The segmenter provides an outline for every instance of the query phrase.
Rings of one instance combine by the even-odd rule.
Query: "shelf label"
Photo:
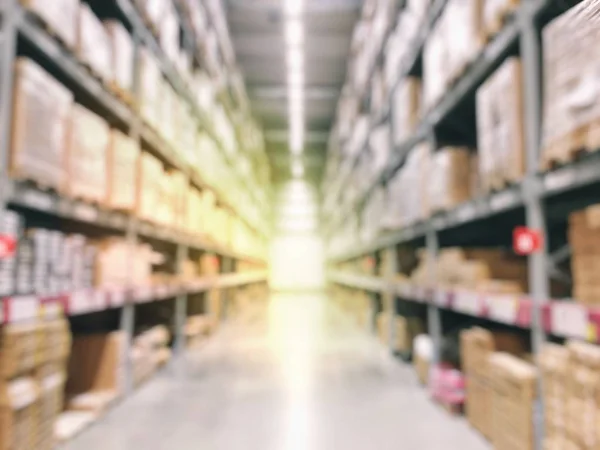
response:
[[[492,211],[499,211],[504,210],[510,208],[513,204],[514,197],[513,192],[509,191],[505,191],[491,196],[490,201],[490,207]]]
[[[564,302],[555,302],[550,305],[550,321],[551,333],[561,336],[587,339],[588,335],[588,310],[584,306],[571,302],[562,301]]]
[[[488,307],[489,305],[489,317],[496,321],[508,324],[518,324],[519,301],[516,297],[508,295],[494,295],[494,296],[489,297]]]
[[[574,184],[575,182],[575,170],[568,168],[563,168],[547,174],[544,178],[544,181],[543,181],[545,189],[549,191],[556,191],[564,189]]]
[[[447,308],[450,304],[451,293],[449,291],[441,289],[436,289],[434,292],[433,300],[434,304],[438,306],[443,308]]]
[[[482,298],[480,294],[476,292],[466,291],[458,291],[455,295],[454,306],[454,310],[467,314],[475,316],[480,316],[483,312],[483,305]]]
[[[76,291],[71,294],[68,300],[68,314],[82,314],[91,311],[91,296],[89,291],[83,290],[79,290],[81,291]]]
[[[27,206],[40,210],[45,211],[52,211],[54,204],[53,197],[48,193],[35,190],[28,190],[23,193],[22,200]]]
[[[32,320],[38,317],[39,309],[39,301],[37,296],[18,296],[15,297],[4,299],[5,305],[5,315],[4,320],[8,323],[14,323],[16,322]]]
[[[153,291],[151,286],[141,286],[134,289],[134,297],[136,302],[140,303],[144,303],[149,302],[153,299]]]

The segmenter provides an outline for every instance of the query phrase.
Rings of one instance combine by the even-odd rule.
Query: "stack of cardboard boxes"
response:
[[[494,408],[493,399],[495,374],[490,365],[490,357],[496,352],[504,352],[508,354],[520,355],[526,352],[526,344],[524,338],[514,333],[490,331],[479,327],[475,327],[462,332],[460,338],[462,369],[466,376],[466,413],[471,425],[487,438],[492,439],[494,431],[493,416]]]
[[[524,449],[533,449],[535,445],[535,404],[537,396],[537,369],[532,364],[507,353],[495,352],[488,359],[489,368],[491,375],[492,396],[491,427],[491,440],[495,449],[499,450]]]
[[[567,434],[567,397],[570,381],[570,356],[568,347],[561,345],[546,343],[538,358],[538,363],[542,380],[544,412],[544,428],[545,432],[544,449],[551,450],[570,449],[566,444]]]
[[[486,192],[503,189],[506,185],[519,181],[524,175],[524,147],[522,81],[520,60],[516,57],[510,57],[484,82],[477,92],[477,128],[479,160],[479,171],[483,190]]]
[[[583,210],[572,213],[569,218],[568,238],[572,250],[571,259],[571,265],[573,281],[573,296],[576,301],[588,305],[595,305],[600,304],[600,283],[594,269],[600,258],[600,205],[595,205]]]
[[[68,324],[64,318],[23,324],[5,325],[0,328],[0,449],[24,449],[31,450],[55,448],[54,423],[62,409],[64,391],[66,362],[70,351],[71,336]]]
[[[393,325],[392,335],[390,336],[390,315],[388,312],[380,312],[377,318],[377,329],[379,338],[384,345],[390,348],[394,351],[406,355],[410,354],[412,347],[414,338],[418,335],[424,332],[424,325],[421,319],[417,317],[407,317],[399,315],[395,315]],[[390,337],[394,340],[390,342]]]
[[[429,278],[428,273],[428,264],[435,264],[436,276],[436,287],[461,288],[482,292],[499,293],[522,293],[527,292],[527,265],[524,259],[516,257],[504,249],[492,248],[446,248],[441,250],[436,261],[430,261],[425,251],[420,253],[420,263],[411,276],[412,281],[418,285],[426,285]]]

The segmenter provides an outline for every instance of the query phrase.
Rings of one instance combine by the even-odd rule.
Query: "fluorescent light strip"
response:
[[[285,21],[284,25],[285,31],[286,53],[288,92],[288,111],[289,143],[290,151],[295,155],[301,154],[304,149],[305,126],[304,121],[304,85],[305,81],[304,76],[305,67],[304,54],[304,45],[303,0],[283,0],[285,10]],[[297,164],[292,172],[299,173]]]

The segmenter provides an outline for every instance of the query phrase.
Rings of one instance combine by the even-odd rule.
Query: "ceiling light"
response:
[[[288,47],[299,47],[303,44],[304,38],[304,31],[302,22],[298,19],[292,19],[287,21],[286,20],[285,29],[286,43]]]
[[[291,17],[296,17],[302,14],[304,5],[303,6],[304,0],[283,0],[284,2],[285,12],[286,16]]]

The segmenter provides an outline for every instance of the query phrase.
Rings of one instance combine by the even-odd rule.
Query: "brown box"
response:
[[[82,62],[90,68],[94,75],[100,78],[106,82],[112,81],[114,77],[112,61],[111,42],[110,38],[102,23],[87,4],[84,3],[80,5],[78,33],[78,44],[77,53]]]
[[[117,130],[112,130],[111,135],[111,140],[108,151],[108,161],[107,165],[108,173],[106,205],[110,208],[126,211],[134,211],[136,204],[136,182],[138,174],[140,154],[140,148],[134,140]]]
[[[396,316],[394,322],[394,328],[393,332],[394,340],[393,345],[391,345],[392,349],[399,352],[407,353],[412,350],[413,340],[416,336],[424,332],[424,325],[419,318],[412,317]],[[377,327],[380,340],[386,345],[390,345],[390,320],[389,313],[384,312],[377,315]]]
[[[34,450],[53,450],[56,446],[56,441],[54,433],[54,429],[55,423],[59,415],[63,411],[64,401],[64,393],[66,381],[65,366],[52,366],[46,370],[42,370],[42,374],[38,375],[37,380],[39,388],[40,396],[36,406],[37,410],[37,442]]]
[[[3,379],[9,379],[32,370],[38,362],[39,334],[39,325],[36,323],[28,323],[26,324],[8,324],[0,327],[0,377]]]
[[[78,20],[80,4],[80,0],[21,0],[24,6],[36,14],[59,38],[69,49],[75,49],[77,41],[77,34]]]
[[[511,57],[504,62],[484,83],[477,92],[477,126],[480,173],[483,190],[487,192],[504,188],[508,184],[519,181],[524,176],[524,146],[523,113],[522,78],[520,60],[516,57]]]
[[[55,363],[63,364],[67,359],[71,351],[72,338],[68,321],[62,318],[53,320],[41,321],[37,324],[38,334],[38,356],[36,361],[37,365]]]
[[[10,174],[13,178],[32,180],[44,186],[60,190],[64,187],[66,172],[64,166],[67,139],[68,123],[70,116],[73,98],[73,94],[35,63],[25,58],[19,58],[15,65],[15,80],[14,91],[12,139],[10,159]]]
[[[36,437],[38,417],[37,411],[37,404],[39,397],[39,389],[34,379],[28,377],[24,378],[19,378],[12,381],[0,381],[0,450],[12,450],[16,449],[33,450],[37,450],[37,435]]]
[[[161,125],[160,120],[161,96],[163,79],[161,73],[158,63],[155,57],[151,54],[149,50],[142,48],[140,52],[140,86],[141,112],[144,119],[153,127],[157,130]]]
[[[600,260],[600,209],[598,205],[594,205],[583,210],[572,213],[569,218],[568,237],[572,250],[571,263],[571,269],[573,280],[573,295],[577,302],[589,305],[600,304],[600,282],[594,270]]]
[[[413,77],[406,77],[399,82],[394,92],[392,110],[393,125],[392,129],[394,130],[393,140],[396,145],[402,145],[412,134],[419,121],[420,117],[421,85],[420,79]]]
[[[466,201],[471,198],[470,163],[470,152],[468,148],[460,147],[446,147],[440,149],[432,154],[430,168],[429,199],[429,206],[432,212],[449,210]]]
[[[147,153],[143,152],[140,159],[138,174],[137,187],[136,213],[140,218],[153,221],[157,221],[157,208],[160,204],[164,172],[162,163],[155,157]]]
[[[500,450],[508,450],[516,448],[523,449],[534,449],[534,403],[537,393],[537,370],[533,365],[506,353],[497,352],[490,355],[488,360],[492,390],[492,414],[491,439],[495,449]]]
[[[71,357],[69,361],[68,372],[67,391],[71,396],[87,392],[110,391],[120,394],[123,388],[123,359],[125,355],[125,342],[127,338],[124,332],[113,332],[105,334],[74,336]]]
[[[134,63],[134,47],[132,38],[128,32],[120,22],[115,20],[111,20],[104,23],[110,40],[110,46],[112,57],[112,72],[114,76],[113,80],[118,88],[130,95],[133,91]]]
[[[107,156],[110,140],[110,128],[104,119],[81,106],[76,104],[73,108],[72,113],[70,139],[67,156],[67,185],[66,190],[71,196],[99,204],[103,203],[106,197],[107,185]]]

